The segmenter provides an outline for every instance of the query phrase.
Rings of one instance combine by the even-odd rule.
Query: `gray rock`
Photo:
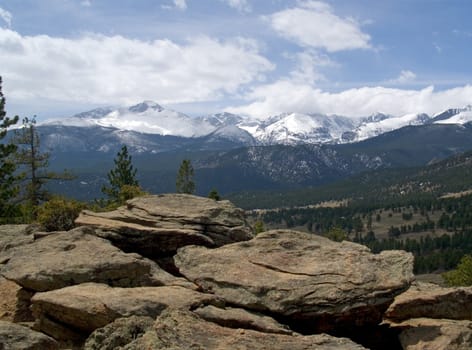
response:
[[[324,334],[307,336],[264,333],[252,330],[227,328],[202,319],[193,313],[188,311],[170,309],[163,312],[157,319],[153,327],[143,335],[122,348],[124,350],[139,350],[143,349],[164,350],[185,350],[189,349],[200,350],[245,349],[257,350],[261,349],[282,350],[359,350],[365,348],[345,338],[337,338]]]
[[[32,330],[26,327],[16,324],[4,321],[0,321],[0,349],[9,350],[54,350],[59,349],[58,343],[53,339],[41,333]]]
[[[201,317],[203,319],[207,321],[213,322],[225,327],[236,328],[251,329],[266,333],[289,334],[293,334],[293,332],[287,327],[277,322],[273,318],[238,308],[233,308],[229,307],[223,308],[219,308],[212,305],[207,305],[194,310],[194,313]]]
[[[60,232],[48,235],[31,243],[14,248],[10,250],[10,257],[1,269],[1,274],[6,278],[13,281],[27,289],[35,291],[45,291],[57,289],[67,286],[87,282],[97,282],[106,283],[115,286],[128,287],[161,284],[172,281],[173,277],[161,270],[155,263],[136,254],[127,254],[115,247],[107,240],[85,233],[80,229],[67,232]]]
[[[127,345],[143,335],[148,330],[153,326],[155,320],[153,318],[144,316],[133,316],[125,318],[119,318],[102,328],[95,330],[89,337],[85,343],[83,349],[86,350],[114,350]]]
[[[472,320],[472,287],[445,288],[434,284],[418,282],[414,284],[404,293],[398,295],[385,313],[385,318],[390,321],[397,322],[413,318],[428,318],[464,320]]]
[[[96,213],[89,211],[83,211],[77,219],[75,224],[91,226],[97,229],[96,234],[111,241],[125,251],[132,251],[151,258],[173,254],[178,248],[191,244],[215,247],[230,243],[247,240],[253,237],[251,228],[246,223],[243,210],[237,208],[228,201],[216,201],[212,199],[183,194],[164,194],[136,198],[128,201],[126,205],[112,212]]]
[[[57,290],[35,294],[32,300],[32,310],[37,322],[35,328],[58,339],[67,339],[72,336],[65,330],[75,332],[77,336],[90,334],[94,330],[105,326],[118,318],[134,316],[148,316],[154,318],[167,308],[193,309],[203,305],[213,304],[221,306],[225,303],[214,295],[201,293],[178,286],[123,288],[114,288],[103,284],[91,283],[86,283]]]
[[[344,322],[354,326],[377,324],[381,321],[383,313],[396,296],[408,288],[413,279],[413,255],[402,251],[385,251],[376,255],[364,246],[348,242],[337,243],[322,237],[289,230],[263,232],[251,241],[230,244],[216,249],[192,246],[182,247],[174,258],[176,265],[182,274],[202,288],[206,292],[214,293],[234,305],[257,311],[267,311],[297,320],[309,319],[315,331],[326,331]]]

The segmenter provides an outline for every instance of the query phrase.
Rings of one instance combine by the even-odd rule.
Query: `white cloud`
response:
[[[322,48],[330,52],[355,49],[366,49],[371,48],[370,42],[370,36],[362,31],[359,25],[355,20],[348,18],[342,18],[334,14],[332,9],[328,4],[317,1],[300,1],[298,7],[288,9],[278,12],[266,17],[274,30],[287,39],[293,40],[303,47]]]
[[[301,52],[294,55],[286,55],[290,58],[294,59],[297,64],[295,69],[290,72],[291,80],[295,81],[299,83],[306,83],[311,84],[318,81],[322,81],[326,80],[324,76],[320,71],[320,68],[325,67],[332,66],[336,65],[329,57],[313,50],[308,50]]]
[[[226,94],[238,93],[241,87],[249,83],[263,79],[265,73],[273,69],[274,65],[258,53],[257,43],[251,40],[239,38],[225,41],[220,41],[207,37],[199,37],[183,45],[177,44],[169,40],[157,40],[150,42],[129,39],[121,36],[107,36],[90,34],[74,39],[56,38],[44,35],[36,36],[23,36],[11,30],[0,28],[0,65],[10,98],[25,100],[43,98],[56,101],[84,102],[102,104],[126,104],[145,99],[152,99],[162,103],[176,103],[214,100]]]
[[[413,72],[409,70],[402,70],[397,78],[394,79],[389,81],[389,83],[396,84],[405,84],[414,81],[416,78],[416,74]]]
[[[472,99],[472,86],[468,85],[443,91],[435,91],[434,87],[430,86],[420,90],[408,90],[379,87],[366,87],[351,89],[336,93],[326,92],[308,85],[286,80],[280,80],[274,83],[260,86],[252,90],[247,96],[249,104],[243,106],[228,108],[228,112],[250,115],[259,118],[264,118],[286,112],[337,114],[354,117],[367,116],[377,112],[381,112],[399,116],[410,113],[428,113],[432,114],[453,107],[461,107],[471,103]]]
[[[0,19],[1,19],[6,23],[8,27],[11,27],[12,14],[6,10],[0,8]]]
[[[174,0],[175,7],[181,10],[186,10],[187,8],[186,0]]]
[[[251,12],[252,10],[247,0],[221,0],[225,2],[229,5],[229,6],[236,9],[241,12]]]
[[[86,7],[90,7],[92,4],[90,0],[83,0],[81,3],[82,6]]]

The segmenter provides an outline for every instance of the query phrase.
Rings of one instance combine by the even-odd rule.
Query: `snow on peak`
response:
[[[411,125],[422,125],[426,123],[431,119],[427,114],[413,114],[415,113],[396,117],[381,114],[377,114],[375,118],[370,117],[366,119],[355,129],[356,137],[356,141],[359,141],[374,137],[387,132]]]
[[[437,114],[434,118],[434,124],[464,124],[472,121],[472,105],[468,105],[463,108],[457,109],[450,109],[444,112]]]

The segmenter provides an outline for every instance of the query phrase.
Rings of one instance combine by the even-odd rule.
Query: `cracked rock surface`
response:
[[[215,249],[192,246],[181,248],[173,259],[182,274],[206,291],[214,293],[232,304],[249,309],[268,312],[299,320],[310,319],[317,330],[328,330],[340,323],[348,322],[357,326],[377,323],[382,319],[382,314],[396,295],[407,289],[413,280],[413,255],[403,251],[385,251],[379,254],[372,254],[367,247],[348,242],[337,243],[322,237],[289,230],[277,230],[263,233],[250,241],[231,244]]]
[[[243,210],[236,207],[228,201],[216,201],[212,199],[183,194],[164,194],[140,197],[130,200],[123,206],[114,211],[103,213],[97,213],[89,211],[83,211],[75,222],[79,225],[88,225],[97,229],[96,234],[111,241],[123,250],[136,252],[144,256],[154,258],[158,256],[173,254],[178,248],[191,244],[215,247],[230,243],[247,240],[253,237],[251,228],[246,223]]]

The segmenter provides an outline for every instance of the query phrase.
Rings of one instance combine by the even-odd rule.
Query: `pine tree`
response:
[[[15,185],[17,178],[15,175],[16,165],[11,156],[16,152],[17,147],[12,143],[7,143],[3,141],[7,134],[7,129],[18,122],[18,116],[16,116],[11,119],[6,116],[5,105],[5,99],[2,90],[2,79],[0,75],[0,154],[0,217],[10,217],[13,207],[10,201],[18,192],[18,186]]]
[[[50,192],[43,187],[49,180],[70,180],[73,178],[69,173],[65,172],[61,174],[54,172],[48,171],[50,153],[46,152],[42,152],[40,146],[40,138],[36,128],[36,122],[35,117],[31,118],[23,118],[23,127],[15,131],[15,133],[12,139],[18,148],[15,156],[16,162],[22,172],[22,180],[25,182],[24,191],[21,195],[22,202],[26,202],[27,206],[31,211],[31,215],[33,219],[36,217],[36,209],[41,203],[47,201],[50,197]]]
[[[101,191],[108,196],[110,202],[121,204],[125,199],[121,194],[123,189],[131,187],[139,189],[139,185],[136,177],[137,169],[134,168],[132,164],[132,158],[128,151],[127,146],[124,144],[114,160],[115,168],[109,171],[108,175],[109,186],[104,186]]]
[[[176,189],[178,193],[194,194],[195,190],[195,184],[193,180],[194,170],[190,160],[185,159],[182,162],[177,175],[176,185]]]

